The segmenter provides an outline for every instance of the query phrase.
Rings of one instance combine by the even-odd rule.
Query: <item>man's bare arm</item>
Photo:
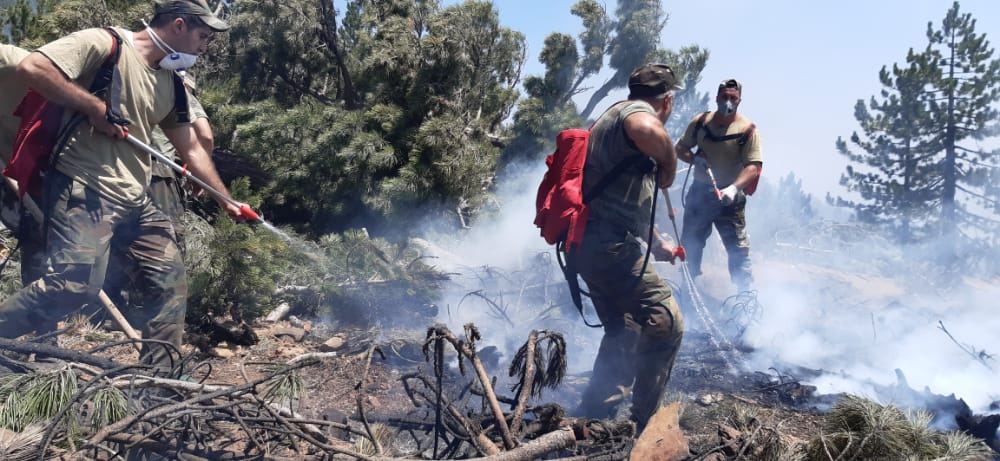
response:
[[[199,141],[196,131],[195,124],[186,124],[176,128],[164,129],[165,134],[193,175],[197,177],[227,197],[230,197],[228,190],[218,174],[210,155]],[[231,216],[236,217],[240,215],[239,207],[227,201],[217,199],[220,205],[224,207]]]
[[[106,103],[68,79],[50,59],[43,54],[35,52],[30,54],[21,61],[16,70],[17,77],[21,79],[31,88],[38,92],[48,100],[56,104],[85,115],[97,130],[107,135],[118,138],[124,138],[124,129],[111,123],[106,120]]]
[[[762,164],[761,162],[752,162],[743,167],[737,178],[732,184],[734,186],[739,190],[743,190],[760,176]]]
[[[636,113],[626,118],[624,126],[627,135],[641,152],[656,161],[660,168],[661,173],[659,179],[660,187],[665,188],[672,185],[676,173],[677,163],[677,158],[672,141],[658,118],[648,113]]]
[[[206,152],[210,154],[214,151],[214,135],[209,121],[205,118],[198,118],[190,123],[194,129],[197,140],[204,150]]]
[[[694,155],[690,147],[684,145],[679,141],[675,146],[675,151],[678,159],[687,163],[693,163],[694,159]]]

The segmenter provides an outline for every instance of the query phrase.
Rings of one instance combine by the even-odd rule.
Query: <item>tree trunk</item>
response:
[[[904,150],[902,157],[903,165],[903,190],[901,196],[901,202],[900,213],[901,219],[899,241],[904,244],[913,241],[912,231],[911,226],[912,216],[910,215],[915,199],[912,188],[913,178],[915,171],[915,162],[913,159],[912,146],[911,148],[912,140],[909,136],[906,140]]]
[[[611,90],[619,86],[617,79],[617,74],[602,85],[591,97],[583,111],[581,113],[582,118],[588,119],[598,104],[609,94]]]
[[[341,96],[345,103],[346,109],[355,109],[359,107],[360,99],[354,86],[353,81],[344,61],[338,45],[337,34],[336,13],[333,9],[332,1],[320,0],[323,15],[322,36],[324,42],[336,61],[342,82],[342,92]]]
[[[956,210],[957,167],[956,162],[956,142],[955,95],[957,88],[955,77],[955,54],[956,42],[955,31],[952,29],[949,45],[950,52],[949,71],[947,82],[947,117],[944,142],[945,156],[942,174],[943,178],[942,193],[941,234],[944,238],[945,252],[945,263],[952,263],[955,256],[955,239],[957,231]]]

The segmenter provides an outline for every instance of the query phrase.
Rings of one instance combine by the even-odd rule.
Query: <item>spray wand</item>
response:
[[[225,194],[209,185],[208,183],[194,175],[185,168],[177,164],[170,158],[139,140],[126,131],[126,140],[136,147],[152,156],[154,158],[168,166],[180,175],[185,178],[192,181],[216,199],[230,204],[239,208],[240,217],[248,221],[258,223],[270,231],[287,241],[290,241],[290,237],[260,217],[260,215],[248,205],[237,201]]]
[[[713,171],[708,162],[708,159],[700,152],[693,154],[695,158],[701,157],[703,161],[701,164],[704,168],[709,179],[713,187],[714,192],[718,200],[723,201],[723,195],[719,187],[715,176]]]
[[[668,216],[673,228],[675,236],[677,240],[677,244],[672,251],[674,258],[679,258],[682,262],[686,262],[686,251],[680,242],[680,233],[679,233],[676,221],[676,211],[672,205],[669,191],[665,191],[664,196],[668,211]]]

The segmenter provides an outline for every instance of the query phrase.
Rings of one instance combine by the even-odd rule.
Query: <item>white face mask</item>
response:
[[[162,51],[166,53],[165,57],[161,59],[159,63],[160,67],[169,70],[178,71],[182,71],[194,66],[199,56],[192,54],[177,52],[158,36],[152,28],[147,25],[144,21],[147,30],[154,43]]]
[[[736,106],[731,100],[727,100],[724,102],[718,104],[718,112],[726,116],[730,115],[736,111]]]

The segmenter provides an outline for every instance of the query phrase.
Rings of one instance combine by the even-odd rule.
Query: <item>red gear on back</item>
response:
[[[41,197],[41,172],[48,167],[49,159],[57,140],[64,112],[63,108],[46,100],[40,93],[30,89],[12,115],[22,118],[15,140],[11,160],[3,172],[4,175],[18,182],[19,197],[29,192],[34,197]]]
[[[545,159],[548,169],[539,188],[536,200],[536,217],[533,223],[541,229],[541,236],[550,244],[555,244],[561,241],[565,241],[566,251],[570,251],[582,242],[590,208],[584,203],[583,184],[583,175],[586,159],[590,131],[585,129],[574,128],[561,131],[557,136],[557,144],[556,151]]]

